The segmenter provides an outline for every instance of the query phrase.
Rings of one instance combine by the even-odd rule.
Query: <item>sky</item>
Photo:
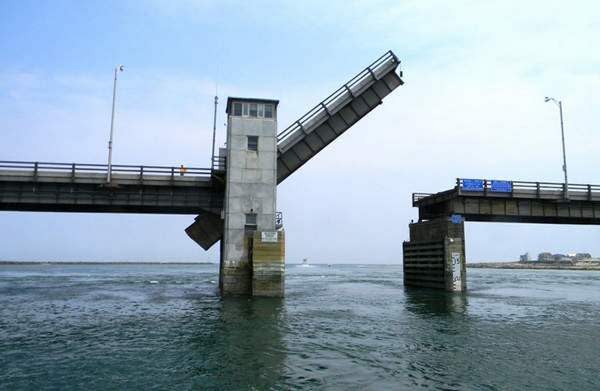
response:
[[[100,163],[106,162],[114,67],[122,63],[126,70],[119,76],[113,162],[119,164],[210,166],[213,98],[216,92],[222,104],[228,95],[279,99],[278,126],[282,130],[390,48],[401,59],[405,85],[398,88],[377,108],[278,187],[278,209],[284,212],[287,262],[310,261],[337,263],[402,263],[402,242],[408,239],[408,223],[418,215],[411,205],[412,192],[436,192],[451,188],[458,177],[562,182],[559,110],[551,103],[544,103],[544,95],[563,100],[570,183],[600,183],[600,132],[598,128],[600,93],[600,3],[592,1],[382,1],[227,1],[183,0],[57,1],[3,0],[0,9],[0,160]],[[0,212],[0,260],[217,261],[218,245],[206,253],[183,233],[195,216]],[[466,223],[467,260],[511,260],[526,252],[589,252],[600,257],[600,227],[485,223]],[[224,143],[226,118],[224,104],[219,106],[217,143]]]

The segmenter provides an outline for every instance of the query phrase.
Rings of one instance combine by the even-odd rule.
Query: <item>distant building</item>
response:
[[[577,253],[574,258],[576,261],[591,260],[592,258],[591,254],[587,253]]]
[[[555,262],[571,262],[572,260],[572,258],[567,255],[561,254],[554,254],[553,257]]]
[[[538,261],[543,262],[568,262],[572,263],[580,261],[592,261],[592,256],[588,253],[570,253],[566,255],[562,254],[552,254],[548,252],[543,252],[538,255]]]
[[[531,258],[529,253],[528,252],[520,256],[520,262],[527,262],[531,261]]]

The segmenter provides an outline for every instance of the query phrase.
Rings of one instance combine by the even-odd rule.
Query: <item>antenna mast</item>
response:
[[[211,171],[214,171],[215,159],[215,146],[216,130],[217,112],[218,100],[217,91],[216,89],[214,100],[214,106],[213,127],[212,147],[211,166]]]

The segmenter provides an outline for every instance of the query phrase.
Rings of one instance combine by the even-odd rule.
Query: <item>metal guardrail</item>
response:
[[[413,193],[412,196],[413,205],[426,198],[434,196],[448,196],[454,193],[464,196],[471,195],[477,197],[497,196],[509,195],[507,196],[524,197],[522,196],[539,198],[558,197],[563,199],[586,200],[596,200],[600,199],[600,185],[584,184],[569,184],[567,189],[564,183],[550,182],[516,181],[457,178],[455,188],[450,190],[437,193]]]
[[[586,194],[600,193],[600,185],[584,184],[576,184],[570,183],[566,187],[564,183],[550,182],[515,181],[508,181],[484,179],[478,179],[475,181],[481,181],[481,190],[478,192],[489,193],[518,193],[519,191],[530,192],[534,191],[538,194],[545,192],[562,192],[566,194],[576,193],[579,194]],[[457,178],[456,185],[459,191],[465,191],[465,181],[472,181],[472,179],[461,178]],[[509,185],[502,191],[497,191],[493,189],[493,184],[496,182],[501,182]],[[478,191],[476,190],[468,189],[468,192]]]
[[[227,160],[225,156],[213,156],[212,159],[212,170],[215,171],[226,171],[226,162]]]
[[[0,161],[0,170],[15,171],[31,171],[34,177],[40,172],[69,172],[73,177],[79,174],[108,174],[108,165],[102,164],[67,163],[45,162],[6,161]],[[204,177],[211,178],[211,168],[205,168],[187,167],[181,164],[179,167],[157,166],[114,165],[111,170],[113,174],[129,174],[142,176],[147,175],[173,177],[177,176]]]
[[[277,135],[277,141],[281,142],[298,130],[303,130],[306,124],[316,117],[323,113],[329,114],[329,109],[338,100],[347,96],[354,96],[354,88],[368,78],[372,78],[374,80],[378,80],[377,73],[381,67],[390,62],[395,63],[399,63],[398,59],[394,53],[390,50],[355,76],[329,96],[322,101],[292,124]]]

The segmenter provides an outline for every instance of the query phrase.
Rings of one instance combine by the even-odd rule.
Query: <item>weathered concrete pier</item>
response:
[[[403,244],[404,262],[404,281],[406,286],[425,287],[444,289],[448,291],[466,291],[466,263],[464,221],[494,222],[600,225],[600,185],[569,184],[568,187],[560,183],[512,181],[477,179],[457,179],[456,186],[452,189],[434,194],[428,193],[413,193],[413,206],[419,209],[419,222],[409,224],[411,238]]]
[[[270,99],[242,98],[230,97],[227,102],[227,144],[213,160],[218,163],[210,168],[112,165],[110,174],[106,165],[92,164],[22,162],[0,162],[0,210],[115,213],[196,214],[195,220],[185,232],[206,251],[220,241],[220,288],[223,295],[283,296],[284,292],[285,235],[281,215],[277,210],[277,186],[367,114],[380,105],[385,97],[403,83],[396,71],[400,62],[390,50],[282,131],[278,132],[277,119],[278,101]]]

